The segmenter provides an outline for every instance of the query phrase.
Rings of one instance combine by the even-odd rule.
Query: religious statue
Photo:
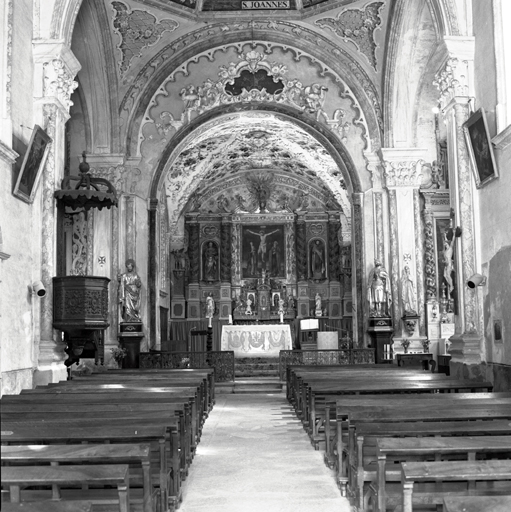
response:
[[[271,276],[278,276],[280,271],[280,248],[278,243],[279,242],[275,240],[269,251],[269,270]]]
[[[218,251],[215,244],[210,241],[204,251],[203,258],[203,272],[204,280],[209,281],[216,281],[218,278]]]
[[[127,270],[125,273],[118,276],[119,284],[119,301],[121,305],[121,315],[124,322],[141,322],[140,312],[141,300],[141,279],[135,271],[135,261],[132,259],[128,259],[125,264]]]
[[[405,266],[403,269],[401,280],[402,302],[405,315],[417,315],[416,304],[416,300],[413,280],[411,278],[409,266]]]
[[[451,299],[451,294],[454,288],[452,275],[453,269],[453,256],[455,239],[454,234],[450,241],[447,235],[447,231],[444,231],[443,236],[443,259],[444,269],[443,274],[445,281],[447,285],[447,299]]]
[[[284,312],[284,307],[285,303],[282,297],[281,296],[278,300],[278,312],[279,314],[283,314]]]
[[[215,302],[213,297],[212,296],[211,292],[207,295],[206,302],[206,312],[205,317],[210,319],[213,318],[215,309]]]
[[[392,300],[389,276],[387,272],[379,261],[375,261],[375,267],[370,273],[368,283],[368,290],[367,295],[370,306],[370,317],[387,317],[389,314],[389,310]]]
[[[248,265],[249,274],[253,276],[257,274],[257,254],[255,246],[253,242],[250,242],[250,249]]]
[[[317,280],[321,280],[325,278],[325,274],[326,266],[325,268],[324,248],[323,243],[319,240],[315,240],[311,248],[311,254],[310,258],[311,264],[311,274],[313,279]]]
[[[317,316],[321,316],[322,312],[322,302],[321,295],[318,293],[316,293],[315,298],[315,315]]]
[[[247,232],[260,237],[259,248],[258,246],[257,255],[262,264],[262,268],[266,268],[265,267],[267,248],[266,246],[267,242],[267,237],[273,234],[278,232],[278,229],[268,233],[265,233],[262,229],[258,232],[250,231],[252,230],[247,230]]]

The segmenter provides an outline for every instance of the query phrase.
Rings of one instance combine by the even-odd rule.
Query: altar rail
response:
[[[375,349],[363,348],[361,349],[329,350],[281,350],[279,360],[279,372],[281,381],[286,378],[287,365],[344,365],[375,364]]]
[[[201,368],[213,368],[215,371],[215,382],[235,381],[234,358],[234,351],[221,351],[199,352],[186,351],[178,352],[166,352],[152,351],[147,353],[140,353],[140,368],[148,369],[155,368],[167,368],[171,369],[182,368],[200,369]]]

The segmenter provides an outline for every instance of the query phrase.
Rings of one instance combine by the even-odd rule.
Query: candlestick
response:
[[[230,313],[228,323],[232,325],[233,321],[232,316]]]
[[[211,329],[212,325],[212,317],[209,317],[209,320],[208,327],[210,327]]]
[[[283,313],[280,313],[280,323],[283,323]]]

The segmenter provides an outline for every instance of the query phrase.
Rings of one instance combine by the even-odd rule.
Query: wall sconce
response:
[[[472,289],[477,287],[478,286],[482,286],[486,285],[487,277],[480,274],[473,274],[467,281],[467,286]]]
[[[46,290],[42,281],[35,281],[31,286],[32,293],[36,295],[40,298],[44,297],[46,294]]]

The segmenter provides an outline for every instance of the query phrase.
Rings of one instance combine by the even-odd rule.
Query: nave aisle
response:
[[[323,451],[314,451],[307,435],[285,397],[284,393],[270,394],[217,394],[216,403],[205,424],[200,444],[184,488],[183,502],[179,512],[351,512],[348,500],[342,497],[335,483],[334,474],[323,464]]]

